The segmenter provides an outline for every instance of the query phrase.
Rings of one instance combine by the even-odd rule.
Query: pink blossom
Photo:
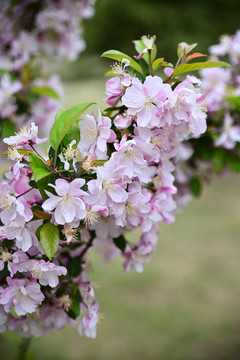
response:
[[[45,306],[41,308],[40,316],[40,320],[42,323],[42,328],[43,334],[44,334],[50,331],[52,332],[53,331],[57,332],[63,329],[64,329],[65,326],[70,325],[74,325],[76,322],[67,315],[63,310],[53,306],[51,307]]]
[[[132,117],[133,116],[128,115],[126,111],[125,113],[117,115],[114,119],[114,123],[117,128],[122,129],[128,128],[131,124],[133,120]]]
[[[40,325],[38,320],[36,319],[25,316],[21,316],[21,318],[17,318],[9,314],[8,319],[8,330],[14,331],[18,333],[21,337],[25,338],[29,338],[33,336],[37,338],[43,335],[44,334],[43,329],[38,325]]]
[[[0,304],[4,305],[4,310],[9,313],[13,305],[17,315],[24,315],[28,313],[32,313],[36,310],[37,306],[41,304],[44,299],[44,295],[42,293],[40,289],[40,285],[36,283],[31,282],[26,279],[12,279],[7,276],[7,282],[9,286],[5,289],[1,295]]]
[[[114,215],[116,219],[116,224],[123,227],[124,226],[129,229],[136,227],[138,227],[149,212],[151,208],[149,201],[151,197],[151,193],[145,189],[141,189],[140,184],[136,182],[129,184],[128,191],[128,198],[126,202],[118,204],[114,204],[111,211]]]
[[[57,286],[59,282],[58,276],[65,275],[67,274],[67,270],[66,268],[62,266],[58,266],[51,262],[50,261],[46,262],[43,260],[38,260],[34,259],[32,260],[24,261],[19,264],[18,265],[18,271],[21,272],[25,272],[30,271],[32,277],[36,279],[39,279],[39,283],[44,286],[48,285],[53,288]]]
[[[116,223],[115,219],[111,216],[106,216],[108,217],[101,217],[99,221],[93,227],[96,233],[96,237],[101,241],[103,241],[106,239],[110,238],[114,238],[118,237],[122,234],[123,230],[122,228],[116,225]]]
[[[25,31],[21,31],[21,32],[16,39],[12,42],[11,46],[11,50],[10,52],[13,57],[15,57],[14,65],[14,69],[18,70],[19,69],[30,60],[30,58],[33,54],[37,52],[38,48],[37,42],[33,35],[32,34]]]
[[[90,338],[96,338],[96,328],[98,321],[98,315],[99,303],[95,301],[93,304],[88,306],[88,314],[83,316],[83,317],[79,322],[78,330],[80,334],[81,335],[85,335]]]
[[[85,120],[81,120],[79,123],[80,130],[80,134],[81,138],[78,144],[79,149],[83,154],[85,156],[89,154],[95,154],[98,159],[105,159],[107,151],[107,142],[111,142],[115,141],[116,137],[115,133],[111,129],[111,119],[102,115],[99,109],[98,114],[97,122],[95,116],[96,115],[87,115]]]
[[[220,136],[215,142],[216,147],[217,146],[221,146],[227,149],[232,149],[236,146],[236,142],[240,142],[240,126],[236,125],[234,127],[233,123],[233,119],[230,115],[229,113],[226,113],[224,117],[224,124],[223,131]]]
[[[163,84],[162,79],[156,76],[147,76],[145,81],[143,85],[137,78],[132,79],[132,86],[126,89],[125,95],[122,98],[122,102],[128,109],[127,111],[129,115],[137,115],[137,122],[138,126],[152,127],[159,126],[160,122],[159,116],[156,116],[158,112],[158,107],[162,108],[164,102],[170,95],[172,91],[169,84]]]
[[[28,256],[23,251],[19,250],[13,253],[11,253],[6,249],[0,249],[0,271],[3,270],[4,266],[4,263],[7,263],[7,265],[11,278],[18,270],[18,265],[20,262],[28,260]]]
[[[96,169],[97,179],[89,181],[88,183],[89,197],[85,200],[89,205],[96,204],[104,206],[108,206],[109,202],[121,202],[127,199],[128,195],[125,189],[127,184],[122,180],[125,167],[123,166],[116,167],[116,163],[112,160],[108,160],[103,166]]]
[[[141,237],[139,242],[135,247],[133,250],[126,252],[122,254],[125,259],[125,261],[123,265],[125,273],[133,269],[140,273],[143,271],[143,263],[145,262],[149,262],[150,260],[150,256],[152,252],[155,248],[157,241],[158,237],[157,239],[156,229],[152,229],[152,231],[148,233],[144,233]]]
[[[224,98],[227,94],[227,85],[229,84],[231,77],[231,73],[229,69],[219,68],[213,68],[209,69],[204,69],[200,71],[202,79],[202,83],[201,85],[202,89],[206,92],[207,100],[207,107],[209,111],[214,112],[220,110],[224,104]]]
[[[14,100],[13,95],[21,90],[22,86],[21,82],[17,81],[15,81],[11,82],[10,77],[7,75],[3,75],[0,81],[0,113],[3,118],[10,117],[16,109],[16,105],[14,104]]]
[[[121,86],[121,81],[119,77],[113,77],[106,82],[106,94],[109,96],[107,97],[109,98],[105,99],[106,103],[112,106],[116,104],[120,98],[124,93],[124,89],[122,85]]]
[[[84,201],[83,202],[82,197],[87,195],[84,191],[80,189],[85,183],[85,179],[75,179],[70,183],[63,179],[57,179],[55,183],[57,185],[48,184],[53,187],[58,195],[56,196],[49,192],[47,192],[49,199],[45,200],[42,206],[44,210],[49,212],[55,209],[54,216],[57,223],[63,225],[67,223],[71,223],[74,221],[78,221],[82,219],[86,216],[86,209]]]
[[[31,123],[31,125],[27,127],[27,126],[22,129],[15,135],[8,138],[4,138],[3,140],[6,144],[10,145],[23,146],[23,145],[38,144],[42,143],[47,140],[45,139],[39,139],[37,134],[38,132],[38,127],[33,123]]]
[[[205,98],[204,94],[202,94],[200,89],[195,88],[189,81],[183,81],[176,87],[172,93],[172,97],[171,98],[166,105],[170,110],[167,115],[168,119],[167,121],[168,125],[173,124],[178,125],[182,123],[187,125],[191,134],[197,136],[206,131],[206,111],[207,111]]]

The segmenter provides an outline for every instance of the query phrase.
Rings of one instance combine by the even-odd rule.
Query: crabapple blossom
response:
[[[158,115],[158,109],[162,107],[164,102],[170,95],[172,90],[170,84],[163,84],[162,78],[155,76],[147,76],[143,85],[138,78],[132,78],[132,86],[126,89],[126,91],[122,98],[122,102],[128,109],[127,111],[129,115],[137,115],[137,125],[151,128],[156,127],[160,125],[160,119]]]
[[[75,179],[70,183],[63,179],[57,179],[55,183],[57,185],[48,184],[54,188],[58,196],[54,195],[48,191],[47,193],[49,197],[43,204],[42,206],[45,211],[51,211],[55,209],[54,216],[57,223],[62,225],[85,218],[86,214],[86,207],[82,197],[87,195],[84,191],[80,189],[85,183],[85,179]]]
[[[66,268],[62,266],[58,266],[53,263],[49,262],[50,261],[46,262],[43,260],[37,260],[33,259],[33,260],[22,261],[18,266],[18,271],[21,272],[25,272],[29,271],[30,272],[32,277],[36,279],[39,279],[39,283],[44,286],[48,285],[53,288],[57,286],[59,282],[58,276],[64,275],[68,272]]]
[[[38,128],[34,123],[30,123],[32,124],[23,128],[15,135],[8,138],[4,138],[3,141],[8,145],[14,145],[17,147],[25,145],[29,145],[38,144],[42,143],[46,141],[46,139],[47,138],[43,139],[38,138]]]
[[[234,121],[232,117],[231,117],[229,113],[226,113],[224,119],[224,124],[223,131],[220,136],[215,142],[216,147],[217,146],[221,146],[227,149],[231,149],[235,148],[236,142],[240,142],[240,126],[236,125],[235,126],[233,125]]]
[[[44,295],[42,293],[40,289],[40,285],[37,283],[33,283],[26,279],[12,279],[8,276],[7,281],[8,287],[2,292],[0,300],[0,304],[4,306],[4,310],[9,313],[13,305],[17,315],[24,315],[28,313],[32,313],[36,310],[37,306],[41,304],[44,299]]]
[[[97,122],[94,113],[92,116],[88,115],[85,120],[80,121],[79,124],[80,130],[80,134],[81,138],[79,144],[78,142],[78,147],[81,152],[84,156],[91,154],[98,159],[105,159],[107,151],[107,142],[114,142],[116,138],[115,134],[111,128],[111,119],[107,117],[101,115],[100,109],[98,112]]]
[[[78,326],[78,330],[81,336],[82,334],[86,335],[86,336],[94,339],[96,336],[96,326],[98,322],[98,314],[99,304],[98,302],[94,302],[93,304],[88,306],[88,314],[83,316],[83,317],[80,321]]]
[[[42,336],[51,331],[59,331],[68,325],[77,325],[79,334],[92,338],[96,338],[96,328],[101,318],[98,302],[95,297],[95,288],[98,284],[92,282],[89,274],[92,265],[89,260],[89,252],[99,251],[107,261],[121,255],[125,273],[134,268],[137,272],[142,272],[144,263],[149,262],[158,240],[158,228],[161,223],[171,224],[175,219],[175,215],[190,198],[191,191],[199,191],[202,173],[210,172],[209,162],[203,162],[205,146],[222,146],[213,151],[214,157],[226,150],[235,161],[235,147],[240,138],[237,122],[238,117],[229,110],[222,126],[218,126],[212,135],[209,130],[201,137],[206,129],[206,105],[208,94],[201,89],[201,81],[194,76],[185,76],[182,80],[175,74],[189,59],[182,57],[173,70],[168,69],[162,77],[155,75],[151,60],[143,69],[142,64],[148,58],[143,54],[154,56],[155,37],[142,37],[140,54],[138,41],[134,43],[142,61],[136,62],[118,52],[121,64],[114,64],[109,74],[117,75],[106,82],[107,104],[112,105],[121,104],[88,116],[85,112],[93,103],[82,104],[66,111],[60,110],[56,115],[56,121],[50,125],[49,148],[41,151],[42,140],[38,135],[38,125],[51,121],[56,110],[56,95],[61,96],[57,79],[32,78],[29,89],[30,95],[35,99],[26,113],[16,118],[23,123],[23,129],[3,141],[10,146],[6,154],[14,162],[0,184],[0,270],[1,276],[0,299],[0,331],[13,330],[25,338]],[[57,7],[52,1],[36,15],[37,26],[36,35],[38,49],[56,57],[74,59],[83,45],[79,39],[77,14],[85,9],[86,17],[91,10],[92,0],[71,2],[60,0]],[[15,65],[33,57],[34,47],[28,51],[28,44],[24,47],[24,38],[31,37],[33,32],[24,30],[19,40],[14,37],[15,45],[10,49],[15,55],[23,45],[23,56],[11,55]],[[14,106],[22,99],[13,89],[7,101]],[[136,229],[141,232],[140,240],[128,239],[129,232]],[[17,9],[23,16],[25,8],[17,5],[13,7],[13,20],[18,18]],[[0,41],[10,42],[9,36],[0,34]],[[240,81],[238,77],[233,95],[240,87]],[[46,90],[53,96],[38,96]],[[214,166],[219,166],[219,159],[214,159]],[[156,63],[162,64],[161,57]],[[189,48],[194,46],[182,43]],[[15,83],[9,80],[11,87]],[[76,129],[77,121],[80,132]],[[150,74],[145,76],[148,68]]]

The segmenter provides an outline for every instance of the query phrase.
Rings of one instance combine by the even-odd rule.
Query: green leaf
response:
[[[77,296],[71,295],[68,296],[71,298],[71,305],[69,311],[67,311],[68,316],[75,320],[80,314],[80,306],[81,296],[79,295]]]
[[[69,143],[70,144],[72,140],[75,140],[77,145],[80,139],[80,130],[78,124],[74,123],[70,129],[65,136],[63,140],[63,144],[66,148],[67,147]]]
[[[50,135],[50,143],[52,147],[56,150],[57,150],[60,144],[65,136],[71,128],[76,120],[78,120],[80,116],[87,108],[96,103],[84,103],[71,108],[67,110],[61,114],[57,112],[57,117],[55,122],[51,130]]]
[[[133,42],[135,46],[135,48],[139,55],[141,54],[146,47],[146,46],[143,41],[144,40],[134,40]],[[153,62],[156,57],[157,53],[157,49],[155,44],[153,44],[153,48],[151,52],[151,61]],[[143,59],[149,64],[149,54],[147,51],[147,53],[143,55]]]
[[[197,197],[199,197],[201,195],[202,189],[202,185],[201,180],[197,177],[195,177],[191,179],[190,184],[190,188],[192,192],[193,195]]]
[[[82,268],[82,266],[81,262],[80,257],[75,257],[70,260],[67,268],[68,272],[68,275],[73,278],[77,277],[81,272]]]
[[[226,164],[232,171],[236,172],[240,172],[240,157],[236,154],[231,152],[227,152],[226,157]]]
[[[228,96],[230,97],[226,97],[225,99],[230,102],[234,104],[236,103],[240,103],[240,96]]]
[[[136,70],[137,71],[142,75],[144,76],[143,72],[139,64],[130,57],[127,55],[119,51],[115,50],[110,50],[105,52],[100,56],[103,57],[104,57],[112,59],[118,61],[122,62],[122,59],[126,59],[129,60],[130,64],[129,66]]]
[[[229,67],[231,66],[227,63],[223,61],[207,61],[205,62],[198,62],[190,64],[182,64],[180,65],[174,70],[173,75],[174,76],[189,72],[206,68],[221,67]]]
[[[59,118],[64,112],[64,110],[60,109],[59,109],[56,114],[55,117],[55,123]]]
[[[40,232],[42,228],[44,225],[45,224],[43,224],[39,226],[36,230],[35,234],[38,240],[40,241]]]
[[[37,95],[49,97],[57,99],[59,99],[59,96],[56,91],[49,87],[43,86],[39,87],[35,86],[29,89],[31,93],[37,94]]]
[[[153,71],[155,71],[160,67],[164,67],[169,66],[167,67],[172,67],[174,66],[170,63],[165,62],[164,59],[165,58],[160,58],[156,59],[153,63],[152,66]]]
[[[31,169],[33,172],[35,181],[37,182],[42,179],[51,174],[50,173],[50,172],[45,164],[41,159],[34,155],[29,155],[29,160]]]
[[[224,149],[216,148],[214,152],[213,163],[214,170],[218,173],[222,171],[225,161],[225,153]]]
[[[47,257],[48,257],[51,261],[53,256],[57,253],[59,245],[60,236],[59,235],[59,228],[51,223],[47,223],[45,224],[44,224],[40,231],[40,242],[43,249]]]
[[[124,252],[126,248],[127,242],[124,236],[122,235],[116,238],[113,238],[113,241],[114,243],[117,247],[119,249],[123,252]]]
[[[9,120],[10,119],[6,119],[1,121],[1,137],[3,138],[13,136],[16,131],[16,125]]]

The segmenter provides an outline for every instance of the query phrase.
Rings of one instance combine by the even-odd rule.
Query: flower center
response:
[[[11,207],[12,203],[8,197],[6,196],[2,196],[0,199],[0,207],[4,209],[9,209]]]
[[[8,262],[12,260],[12,254],[6,250],[3,250],[2,248],[0,258],[2,262]]]
[[[113,190],[114,188],[114,184],[113,184],[115,181],[115,179],[105,179],[104,181],[103,179],[102,185],[104,192],[108,191],[109,190]]]
[[[97,128],[91,125],[90,125],[85,129],[85,133],[84,135],[86,139],[90,141],[94,141],[98,136],[99,132]]]
[[[133,206],[132,205],[130,202],[127,202],[125,206],[127,214],[130,215],[134,215],[136,211],[136,208]]]
[[[94,212],[90,209],[88,209],[87,212],[84,222],[86,223],[84,224],[90,225],[94,225],[98,222],[99,214],[95,212]]]
[[[42,275],[41,265],[39,264],[33,269],[29,271],[31,272],[33,277],[39,279],[41,279]]]
[[[63,230],[62,231],[62,232],[64,235],[67,241],[67,242],[71,242],[73,240],[77,240],[77,230],[72,228],[72,227],[68,225],[66,226],[65,226]]]
[[[148,95],[145,99],[145,108],[149,111],[150,111],[153,103],[153,99],[149,96]]]
[[[132,160],[136,158],[136,155],[134,150],[125,150],[123,154],[124,159],[128,160]]]
[[[70,201],[70,195],[68,194],[65,195],[64,194],[62,198],[63,202],[65,202],[69,203]]]
[[[8,147],[8,156],[6,156],[12,160],[22,160],[22,156],[18,151],[15,145],[11,145],[13,146]]]

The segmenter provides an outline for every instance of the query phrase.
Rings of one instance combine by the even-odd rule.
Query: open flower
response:
[[[159,108],[162,108],[165,100],[171,95],[172,90],[170,84],[164,84],[161,78],[157,76],[147,76],[145,81],[143,85],[137,78],[132,78],[132,86],[126,89],[125,95],[122,98],[122,103],[128,108],[127,113],[130,115],[137,115],[137,125],[151,128],[160,125]]]
[[[85,120],[80,121],[79,124],[81,137],[78,147],[85,157],[88,154],[94,154],[99,159],[103,159],[106,157],[107,149],[107,142],[113,142],[116,138],[115,133],[111,129],[111,119],[107,117],[101,115],[100,109],[98,112],[97,122],[95,115],[87,115]]]
[[[86,209],[85,204],[82,199],[82,197],[88,195],[84,191],[80,189],[85,183],[85,179],[75,179],[70,183],[63,179],[57,179],[55,185],[48,184],[53,187],[58,195],[58,197],[47,191],[49,198],[44,202],[42,206],[44,210],[49,212],[55,209],[54,216],[57,223],[62,225],[83,219],[86,215]]]
[[[44,286],[48,285],[53,288],[57,286],[59,282],[58,276],[64,275],[68,272],[66,268],[62,266],[58,266],[51,262],[50,261],[46,262],[43,260],[37,260],[33,259],[33,260],[24,261],[19,264],[18,267],[18,271],[21,272],[25,272],[30,271],[31,274],[33,278],[38,279],[39,279],[39,283]]]
[[[32,122],[30,126],[26,126],[24,127],[15,135],[8,138],[4,138],[3,140],[6,144],[19,146],[37,144],[43,143],[47,139],[42,139],[38,138],[38,127]]]
[[[32,313],[36,310],[37,306],[41,304],[44,298],[44,296],[40,289],[40,285],[35,282],[31,282],[27,279],[12,279],[8,276],[7,281],[9,286],[5,289],[1,295],[0,304],[4,305],[4,310],[9,313],[13,305],[17,315],[24,315],[28,313]]]

